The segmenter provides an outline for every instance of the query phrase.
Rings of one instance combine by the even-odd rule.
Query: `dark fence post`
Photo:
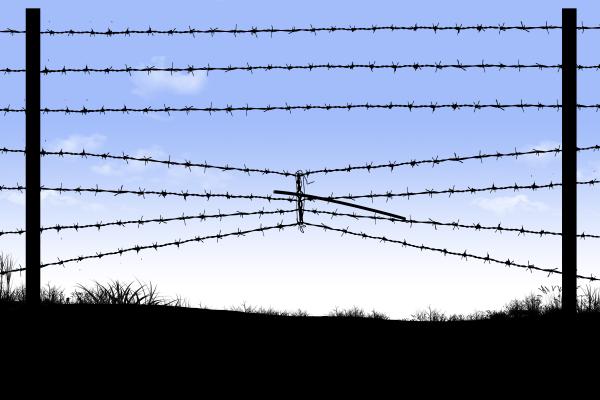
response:
[[[26,137],[26,266],[26,302],[28,306],[36,306],[40,304],[40,291],[41,287],[40,272],[40,245],[41,207],[40,194],[41,176],[40,163],[40,141],[41,119],[40,111],[41,85],[41,56],[40,9],[27,8],[26,13]]]
[[[562,145],[563,151],[562,166],[562,310],[565,316],[575,317],[577,310],[577,239],[576,235],[577,221],[577,186],[576,182],[577,158],[577,46],[576,8],[562,8]]]

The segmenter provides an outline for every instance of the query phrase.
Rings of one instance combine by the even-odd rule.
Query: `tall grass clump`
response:
[[[578,312],[583,313],[600,313],[600,288],[593,288],[589,285],[584,288],[584,289],[582,294],[578,296]]]
[[[64,292],[64,290],[56,286],[51,286],[49,282],[46,287],[42,287],[40,294],[40,299],[43,304],[65,304],[69,301]]]
[[[145,284],[138,281],[136,286],[135,282],[123,283],[119,281],[112,281],[107,284],[102,284],[95,281],[93,286],[89,287],[77,284],[77,288],[73,293],[74,302],[78,304],[101,304],[124,305],[155,305],[186,306],[188,302],[179,297],[170,300],[162,297],[158,294],[156,286],[151,283]]]
[[[426,322],[444,322],[449,319],[443,312],[436,309],[432,309],[429,305],[427,310],[420,310],[415,313],[411,315],[413,321]],[[451,320],[455,320],[459,317],[456,317]]]
[[[25,298],[25,293],[23,288],[11,288],[11,282],[12,272],[15,268],[15,262],[11,255],[9,254],[0,253],[0,301],[7,302],[12,302],[23,301]]]

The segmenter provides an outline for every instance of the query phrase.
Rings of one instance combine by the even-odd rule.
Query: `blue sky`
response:
[[[544,285],[560,284],[560,277],[471,261],[307,228],[303,234],[295,228],[172,248],[43,269],[42,280],[70,290],[76,285],[111,279],[153,281],[165,295],[179,295],[212,308],[226,308],[243,303],[283,309],[302,308],[312,314],[325,314],[336,306],[375,309],[398,319],[429,305],[450,313],[497,308]],[[555,148],[561,141],[561,113],[553,110],[412,111],[392,110],[313,111],[224,114],[120,115],[43,115],[42,146],[48,150],[96,151],[218,164],[294,171],[330,167],[482,153]],[[50,75],[42,78],[42,105],[49,107],[196,106],[314,104],[414,102],[419,103],[525,102],[553,104],[561,100],[561,74],[555,70],[490,70],[484,71],[380,70],[213,72],[206,74],[90,74]],[[134,36],[128,38],[42,37],[42,65],[54,68],[65,66],[206,66],[329,63],[479,63],[481,62],[561,64],[561,32],[419,32],[346,33],[250,35]],[[600,7],[589,2],[553,1],[484,3],[471,1],[440,2],[346,1],[317,2],[233,1],[116,2],[109,0],[99,3],[32,1],[10,2],[0,18],[0,27],[24,28],[24,8],[41,6],[43,29],[198,28],[340,26],[460,24],[561,25],[561,7],[578,6],[578,24],[599,25]],[[409,168],[312,176],[308,191],[319,195],[436,189],[557,182],[561,180],[561,156],[548,155]],[[123,188],[133,189],[270,194],[274,189],[295,190],[293,178],[201,170],[90,159],[45,157],[41,168],[44,186]],[[555,190],[487,193],[368,201],[359,203],[416,218],[561,231],[561,189]],[[430,246],[512,260],[548,268],[561,267],[560,238],[525,236],[427,226],[361,221],[308,214],[305,220]],[[291,208],[289,204],[241,200],[117,197],[109,195],[60,195],[43,193],[42,225],[82,223],[211,213]],[[227,232],[296,221],[293,215],[182,222],[136,227],[45,233],[42,237],[42,262],[134,246]],[[600,233],[597,186],[578,188],[578,232]],[[0,194],[2,230],[24,227],[24,195],[4,192]],[[14,114],[0,117],[0,147],[24,148],[24,115]],[[1,68],[24,68],[24,36],[1,35]],[[0,75],[0,105],[24,106],[24,74]],[[0,184],[24,183],[24,156],[0,155]],[[598,74],[594,69],[579,72],[578,103],[597,104]],[[579,115],[578,146],[599,144],[594,129],[600,114],[582,109]],[[587,275],[600,273],[594,253],[595,239],[579,240],[579,273]],[[600,34],[593,30],[578,35],[578,64],[599,65],[592,51]],[[578,154],[578,176],[582,181],[600,177],[598,151]],[[0,237],[0,251],[11,253],[24,265],[24,237]],[[352,212],[325,204],[307,203],[308,207]]]

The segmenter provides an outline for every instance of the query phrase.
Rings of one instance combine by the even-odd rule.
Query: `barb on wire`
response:
[[[534,154],[538,156],[542,154],[553,153],[556,155],[562,152],[559,145],[557,148],[545,150],[516,151],[507,153],[495,152],[497,153],[483,154],[480,151],[478,155],[466,156],[457,156],[455,152],[453,157],[449,157],[441,159],[437,156],[430,159],[405,161],[405,162],[390,162],[375,165],[371,163],[365,163],[365,165],[357,166],[348,165],[347,167],[333,168],[325,168],[317,170],[308,170],[302,173],[306,176],[317,174],[325,174],[337,172],[349,172],[357,170],[365,170],[368,172],[378,169],[387,168],[392,172],[394,168],[401,166],[409,166],[413,167],[425,164],[431,164],[433,167],[439,164],[447,162],[456,162],[461,163],[464,161],[477,159],[481,161],[488,158],[496,158],[496,160],[506,157],[513,157],[517,158],[524,155],[532,155]],[[600,150],[600,145],[585,147],[577,147],[577,151]]]
[[[8,186],[0,185],[0,191],[17,191],[21,193],[26,189],[26,187],[21,185],[18,183],[17,182],[16,186]]]
[[[485,262],[492,263],[492,262],[505,265],[508,267],[512,266],[527,269],[531,271],[535,270],[536,271],[545,272],[549,274],[563,274],[558,268],[543,268],[527,263],[527,265],[518,263],[509,259],[504,261],[490,257],[488,252],[486,257],[469,254],[466,250],[463,252],[456,252],[445,249],[438,248],[422,245],[417,245],[410,243],[405,240],[396,240],[387,238],[384,236],[375,236],[367,234],[363,232],[354,232],[347,229],[333,228],[322,223],[320,224],[316,224],[304,222],[305,225],[320,228],[322,228],[327,231],[332,231],[341,232],[342,236],[346,234],[360,237],[364,239],[371,239],[378,240],[382,242],[402,244],[404,248],[406,246],[418,249],[441,253],[445,255],[450,255],[459,256],[466,259],[471,258],[481,260]],[[577,278],[592,281],[598,281],[600,279],[593,276],[585,276],[577,275]]]
[[[375,224],[377,221],[402,222],[410,225],[411,228],[413,224],[423,224],[432,225],[437,231],[437,226],[445,226],[452,227],[453,230],[461,228],[473,229],[477,231],[484,230],[492,230],[495,232],[517,232],[519,236],[527,234],[539,235],[541,237],[546,235],[557,236],[562,236],[562,232],[556,232],[544,230],[535,230],[522,228],[516,228],[502,227],[500,222],[497,226],[485,226],[478,223],[473,223],[469,225],[460,223],[460,220],[449,222],[442,222],[430,219],[426,220],[416,220],[409,217],[405,220],[396,218],[379,216],[375,213],[373,216],[354,213],[345,213],[336,211],[329,211],[303,208],[303,213],[311,213],[315,215],[329,215],[332,217],[347,217],[357,219],[366,219],[373,220]],[[86,224],[59,225],[44,227],[40,228],[40,233],[48,231],[55,231],[58,233],[65,230],[75,230],[93,228],[99,229],[110,226],[117,226],[124,227],[130,224],[141,226],[148,223],[167,223],[173,221],[183,221],[195,219],[204,220],[214,218],[221,219],[227,217],[233,217],[238,216],[242,218],[246,216],[259,215],[259,218],[265,215],[281,215],[291,213],[296,213],[299,209],[294,209],[288,210],[278,209],[274,211],[264,211],[264,206],[263,209],[255,212],[244,212],[209,214],[203,213],[190,216],[184,214],[180,217],[166,218],[161,217],[150,219],[125,220],[121,220],[105,223],[99,222],[92,224]],[[19,235],[26,233],[25,228],[11,231],[0,231],[0,236],[8,235],[12,234]],[[575,236],[582,239],[592,238],[599,239],[600,235],[590,234],[584,232]]]
[[[188,160],[182,161],[172,161],[170,157],[166,160],[158,160],[148,156],[138,157],[128,155],[124,153],[120,156],[108,153],[94,153],[86,152],[84,148],[81,152],[72,152],[60,150],[58,151],[47,151],[42,148],[40,152],[40,156],[56,156],[60,157],[69,156],[77,156],[83,158],[91,157],[95,158],[121,160],[126,162],[133,161],[144,162],[144,164],[155,163],[167,165],[167,167],[174,166],[184,167],[191,171],[191,168],[216,169],[223,171],[233,171],[242,172],[247,174],[258,173],[265,175],[270,174],[285,176],[295,176],[295,174],[290,172],[273,170],[265,168],[263,169],[249,168],[245,166],[243,168],[239,167],[233,167],[228,165],[222,166],[213,165],[206,163],[194,163]],[[25,155],[26,151],[22,149],[9,149],[4,147],[0,149],[0,153],[21,153]]]
[[[93,228],[99,230],[106,227],[113,226],[125,227],[128,225],[137,225],[139,227],[149,223],[155,223],[162,224],[174,221],[181,221],[185,224],[187,220],[199,220],[204,221],[208,219],[220,219],[230,217],[238,217],[243,218],[246,216],[258,215],[260,219],[264,215],[282,215],[290,213],[296,213],[296,209],[287,210],[279,209],[272,211],[265,211],[263,207],[260,211],[247,212],[237,211],[233,213],[221,213],[220,211],[216,214],[208,214],[204,211],[200,214],[187,216],[183,214],[179,217],[164,218],[161,216],[157,218],[147,219],[140,218],[136,220],[119,220],[107,223],[97,222],[93,224],[81,224],[77,223],[70,225],[59,225],[43,227],[40,228],[40,233],[51,231],[59,232],[67,230],[74,230],[78,232],[81,229],[86,229]],[[27,232],[23,229],[11,231],[0,231],[0,236],[12,234],[19,235]]]
[[[457,162],[461,163],[466,160],[496,158],[496,160],[507,157],[515,157],[517,160],[519,156],[536,154],[534,155],[538,156],[543,154],[554,153],[555,156],[562,151],[559,146],[555,148],[544,150],[533,149],[529,151],[517,151],[505,153],[498,152],[487,154],[482,154],[480,150],[479,155],[465,156],[459,156],[454,153],[454,157],[442,158],[441,160],[438,155],[429,159],[407,161],[398,163],[396,162],[391,162],[380,164],[366,163],[360,166],[349,166],[341,168],[325,168],[317,170],[308,170],[304,172],[300,172],[301,175],[307,177],[314,174],[326,174],[336,172],[350,172],[356,170],[366,170],[369,172],[376,169],[389,168],[391,172],[395,168],[401,166],[409,166],[413,167],[425,164],[431,164],[433,168],[436,165],[447,162]],[[267,169],[259,169],[244,167],[245,168],[236,167],[211,165],[206,163],[193,163],[190,161],[180,162],[172,161],[169,156],[169,160],[157,160],[147,156],[141,157],[135,157],[124,154],[120,156],[113,155],[109,153],[96,153],[86,152],[84,148],[81,152],[69,152],[61,150],[57,151],[47,151],[42,148],[40,152],[40,156],[78,156],[84,158],[91,157],[128,161],[137,161],[146,163],[159,163],[164,164],[170,167],[171,165],[182,166],[189,169],[193,167],[208,169],[212,168],[227,171],[237,171],[247,173],[275,174],[285,176],[295,176],[296,174],[285,171],[279,171]],[[25,149],[14,149],[4,147],[0,149],[0,154],[5,153],[26,153]],[[596,151],[600,150],[600,144],[586,147],[577,147],[576,151]]]
[[[154,66],[136,67],[131,67],[127,65],[123,67],[91,67],[87,66],[81,67],[64,66],[60,68],[50,68],[46,66],[39,71],[42,75],[57,74],[65,75],[72,73],[81,73],[90,75],[94,73],[108,74],[123,73],[130,74],[136,72],[149,74],[159,72],[177,73],[181,72],[191,74],[195,72],[208,72],[218,71],[222,72],[243,71],[249,72],[260,71],[282,71],[305,70],[309,71],[326,70],[368,70],[372,71],[379,70],[389,70],[395,73],[399,70],[411,70],[415,71],[428,70],[436,70],[456,69],[465,71],[469,69],[479,69],[486,73],[486,69],[511,70],[528,70],[532,69],[541,70],[554,69],[558,71],[562,71],[562,64],[544,64],[540,63],[528,64],[523,64],[519,61],[515,64],[499,62],[495,63],[487,63],[483,60],[480,64],[464,63],[458,60],[455,64],[429,63],[422,63],[414,62],[410,64],[397,63],[393,62],[384,64],[374,62],[342,64],[330,63],[323,64],[315,63],[296,65],[289,64],[283,65],[252,65],[248,64],[235,66],[230,65],[226,66],[199,66],[189,65],[185,67],[158,67]],[[4,67],[0,69],[4,74],[19,73],[25,73],[25,68],[16,69]],[[600,70],[600,64],[596,65],[577,65],[577,70]]]
[[[465,31],[483,32],[490,31],[504,32],[509,31],[529,32],[537,30],[544,30],[549,34],[551,30],[561,30],[563,26],[549,24],[526,26],[522,22],[518,25],[506,25],[505,23],[494,25],[475,24],[469,25],[456,24],[452,26],[440,26],[440,24],[422,25],[417,24],[411,25],[402,25],[338,26],[333,25],[320,27],[293,27],[285,28],[265,27],[261,28],[254,26],[247,28],[199,28],[192,27],[175,29],[155,29],[151,27],[144,29],[133,29],[127,28],[120,30],[114,30],[110,28],[103,30],[88,29],[84,30],[76,29],[46,29],[41,32],[42,35],[56,36],[61,35],[71,36],[80,35],[88,35],[92,37],[110,37],[140,35],[152,36],[157,35],[189,35],[193,37],[197,34],[204,34],[212,36],[216,34],[231,34],[235,36],[246,34],[257,37],[261,34],[285,33],[289,34],[308,33],[316,34],[321,33],[347,32],[351,33],[362,32],[369,32],[374,33],[382,31],[388,31],[392,32],[399,31],[430,31],[434,33],[446,31],[455,32],[457,35]],[[11,28],[0,29],[0,33],[13,35],[26,33],[25,31]],[[576,29],[582,31],[600,29],[600,26],[586,26],[582,24]]]
[[[121,188],[117,189],[83,188],[79,187],[75,188],[63,188],[61,184],[61,187],[55,188],[40,187],[41,191],[69,192],[84,193],[82,192],[99,193],[110,193],[115,195],[128,194],[134,194],[145,198],[145,195],[155,195],[160,197],[175,196],[183,197],[185,201],[189,197],[213,198],[240,199],[262,199],[270,201],[282,201],[295,202],[295,198],[274,197],[270,195],[245,195],[213,193],[205,191],[205,193],[190,193],[186,191],[176,192],[172,192],[164,190],[158,191],[150,191],[145,189],[129,190]],[[452,194],[459,193],[472,193],[487,191],[494,192],[500,190],[512,190],[516,191],[525,189],[532,190],[547,188],[551,189],[563,185],[560,183],[553,183],[538,185],[535,182],[530,185],[524,185],[498,186],[493,185],[486,188],[474,188],[460,189],[450,188],[446,190],[436,190],[432,189],[419,192],[392,193],[391,191],[383,194],[377,194],[334,196],[333,194],[329,196],[317,196],[327,201],[329,200],[370,198],[371,200],[384,197],[388,200],[395,197],[407,197],[420,195],[449,194],[450,198]],[[17,184],[17,186],[8,186],[0,185],[0,191],[17,191],[21,192],[27,187]],[[577,182],[578,185],[594,185],[600,182],[600,180],[595,179],[587,181]],[[316,201],[309,196],[302,194],[295,194],[295,196],[300,196],[304,197],[309,201]]]
[[[213,198],[238,199],[248,199],[250,200],[259,199],[271,201],[283,201],[294,202],[294,199],[275,197],[271,195],[253,195],[255,194],[245,195],[231,194],[227,192],[225,194],[208,192],[200,193],[191,193],[187,191],[173,192],[165,190],[157,191],[153,191],[140,188],[137,190],[130,190],[121,188],[117,189],[102,189],[97,186],[94,188],[63,188],[61,183],[61,186],[56,188],[41,186],[39,190],[58,192],[61,194],[64,192],[89,193],[99,194],[97,193],[110,193],[115,195],[130,194],[134,194],[145,198],[146,195],[153,195],[165,198],[169,196],[183,197],[185,201],[189,197],[207,198],[207,201]],[[18,191],[22,192],[27,187],[17,184],[17,186],[6,186],[0,185],[0,191]]]
[[[562,232],[556,232],[544,230],[535,231],[537,230],[526,229],[522,226],[521,228],[514,228],[502,227],[500,222],[497,226],[485,226],[478,223],[474,223],[469,225],[460,223],[460,220],[449,222],[442,222],[431,219],[425,220],[416,220],[409,216],[406,220],[396,218],[379,216],[376,214],[372,215],[367,215],[352,213],[345,213],[336,211],[329,211],[314,209],[304,209],[304,213],[311,213],[315,215],[330,215],[332,219],[335,217],[347,217],[357,219],[367,219],[372,220],[376,223],[381,220],[394,223],[399,222],[410,224],[411,229],[413,224],[424,224],[431,225],[437,230],[437,226],[443,226],[452,227],[453,230],[461,228],[473,229],[477,231],[484,230],[492,230],[495,232],[516,232],[520,235],[531,234],[543,236],[545,235],[562,236]],[[600,235],[588,234],[587,233],[577,234],[577,237],[582,239],[591,238],[600,238]]]
[[[532,185],[520,185],[516,184],[509,186],[497,186],[493,183],[491,187],[479,188],[475,188],[469,187],[465,189],[456,189],[453,187],[446,190],[436,190],[432,189],[419,192],[411,192],[407,191],[403,193],[394,193],[390,191],[380,194],[376,194],[372,193],[363,195],[356,195],[334,196],[333,194],[329,196],[323,196],[323,198],[331,200],[347,199],[354,200],[364,198],[369,198],[372,200],[375,198],[385,198],[388,200],[397,197],[408,197],[410,200],[410,196],[426,195],[430,196],[442,194],[449,194],[450,198],[452,194],[459,193],[473,193],[489,191],[490,193],[498,191],[508,190],[512,190],[516,191],[521,190],[536,190],[545,188],[552,189],[556,187],[562,186],[562,183],[552,183],[539,185],[534,182]],[[594,180],[577,182],[578,185],[590,185],[592,186],[600,182],[600,180],[592,179]],[[312,199],[308,198],[306,199],[310,201]]]
[[[484,109],[498,109],[502,110],[514,108],[520,108],[524,113],[526,109],[554,109],[558,111],[562,108],[561,104],[524,103],[523,101],[515,104],[501,104],[496,99],[496,103],[483,104],[479,101],[468,104],[451,103],[447,104],[440,104],[431,102],[431,104],[415,104],[411,101],[404,104],[390,102],[386,104],[372,104],[368,103],[360,104],[323,104],[319,105],[311,104],[302,105],[256,106],[243,106],[209,107],[197,107],[193,106],[179,107],[169,107],[165,106],[161,108],[149,107],[139,108],[123,106],[122,108],[108,108],[103,106],[99,108],[88,108],[84,106],[80,109],[62,108],[41,108],[40,111],[45,114],[51,113],[78,114],[86,115],[91,114],[121,113],[125,114],[134,113],[161,113],[182,112],[188,113],[193,112],[205,112],[212,113],[223,112],[233,115],[233,112],[239,112],[260,111],[264,112],[275,111],[292,111],[301,110],[305,111],[314,110],[325,110],[323,111],[362,109],[371,110],[380,109],[384,110],[401,109],[414,110],[429,109],[433,112],[439,109],[449,109],[453,111],[464,109],[471,109],[475,112]],[[17,109],[9,106],[0,109],[4,114],[25,112],[25,108]],[[600,110],[600,104],[577,104],[577,109],[593,109]]]
[[[95,255],[81,256],[65,260],[58,259],[58,261],[49,263],[41,264],[39,268],[44,268],[50,266],[59,265],[63,266],[66,264],[74,262],[80,262],[89,259],[100,259],[104,257],[116,255],[123,255],[124,253],[133,252],[139,253],[140,251],[152,249],[157,250],[160,248],[175,246],[179,247],[180,245],[195,242],[204,242],[204,240],[213,239],[219,240],[227,237],[234,236],[240,237],[249,233],[260,232],[264,233],[266,231],[276,229],[282,230],[288,227],[296,226],[298,223],[284,224],[282,220],[278,225],[263,227],[261,223],[259,228],[243,231],[239,230],[235,232],[227,233],[223,234],[219,232],[218,234],[203,237],[197,236],[193,238],[182,240],[180,239],[176,241],[160,244],[154,243],[150,245],[137,245],[132,247],[104,253],[96,253]],[[25,271],[27,268],[20,268],[10,271],[0,272],[0,276],[8,273]]]
[[[14,149],[3,147],[1,148],[0,149],[0,154],[13,153],[20,153],[25,154],[25,150],[23,149]]]

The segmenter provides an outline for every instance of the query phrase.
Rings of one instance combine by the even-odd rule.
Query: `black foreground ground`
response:
[[[382,355],[389,351],[398,351],[408,355],[452,352],[463,355],[508,354],[524,356],[524,352],[544,351],[554,355],[561,348],[572,347],[574,353],[593,343],[600,326],[600,314],[580,314],[574,319],[566,321],[559,315],[530,319],[499,321],[422,322],[339,317],[288,317],[239,312],[167,306],[69,304],[44,304],[36,310],[21,304],[4,305],[0,309],[3,337],[17,338],[24,343],[36,343],[40,349],[46,346],[56,350],[62,346],[79,346],[83,349],[109,349],[122,351],[128,348],[145,348],[152,352],[163,346],[174,351],[248,351],[277,354],[307,351],[317,354],[337,352],[373,352]]]

